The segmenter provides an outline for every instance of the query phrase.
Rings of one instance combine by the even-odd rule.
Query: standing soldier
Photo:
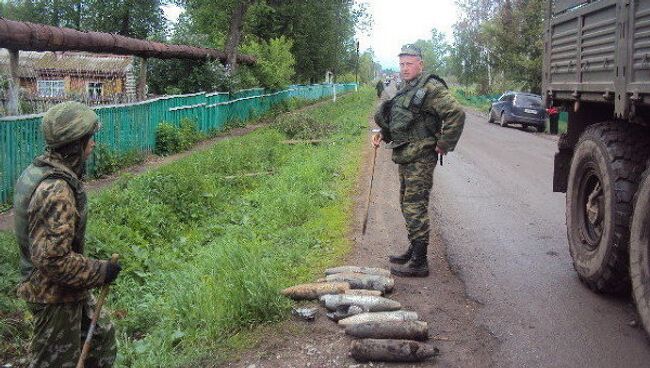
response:
[[[378,147],[382,140],[388,143],[387,148],[393,149],[392,158],[398,165],[400,185],[400,205],[406,224],[410,245],[407,251],[400,255],[390,257],[389,262],[397,264],[391,268],[391,274],[408,277],[426,277],[429,273],[427,255],[430,229],[428,211],[429,197],[433,182],[433,172],[439,156],[454,150],[462,132],[465,119],[465,113],[449,92],[446,83],[436,75],[423,73],[423,63],[420,49],[413,45],[404,45],[399,55],[400,73],[403,83],[395,96],[381,105],[374,119],[382,130],[371,138],[373,146]]]
[[[21,175],[15,188],[14,202],[16,235],[20,249],[20,266],[23,280],[18,287],[18,296],[27,301],[28,308],[34,316],[35,328],[31,348],[31,368],[55,367],[75,367],[92,318],[94,302],[89,290],[114,281],[122,268],[117,264],[88,258],[83,255],[87,212],[86,194],[81,180],[85,170],[85,163],[94,148],[93,134],[99,129],[98,117],[88,106],[75,102],[66,102],[53,107],[44,114],[42,125],[46,146],[44,154],[38,157]],[[112,367],[116,355],[115,332],[107,316],[101,316],[97,324],[91,349],[85,367]]]

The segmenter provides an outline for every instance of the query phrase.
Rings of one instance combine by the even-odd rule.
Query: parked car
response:
[[[497,121],[504,127],[510,124],[521,124],[524,130],[529,126],[534,126],[538,132],[543,132],[545,128],[547,113],[543,105],[541,96],[529,93],[517,92],[505,92],[497,101],[493,102],[488,115],[488,122],[493,123]]]

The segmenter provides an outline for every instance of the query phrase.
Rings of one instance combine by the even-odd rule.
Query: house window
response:
[[[37,85],[38,95],[42,97],[62,97],[65,95],[64,84],[64,80],[38,80]]]
[[[88,96],[92,99],[97,99],[101,98],[102,94],[102,83],[98,82],[90,82],[89,81],[87,90]]]

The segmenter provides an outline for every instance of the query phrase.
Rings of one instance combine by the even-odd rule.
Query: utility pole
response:
[[[19,64],[19,50],[9,49],[10,57],[10,70],[8,84],[8,97],[7,110],[10,115],[18,115],[20,112],[20,93]]]
[[[357,91],[358,87],[358,78],[359,60],[359,41],[357,41],[356,44],[356,56],[355,75],[355,92]]]

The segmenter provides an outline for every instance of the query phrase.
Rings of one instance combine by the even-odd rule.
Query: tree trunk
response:
[[[245,14],[251,3],[250,0],[242,0],[234,7],[230,21],[230,28],[226,45],[225,50],[227,57],[226,63],[231,73],[235,73],[237,66],[237,49],[240,43],[242,34]]]

